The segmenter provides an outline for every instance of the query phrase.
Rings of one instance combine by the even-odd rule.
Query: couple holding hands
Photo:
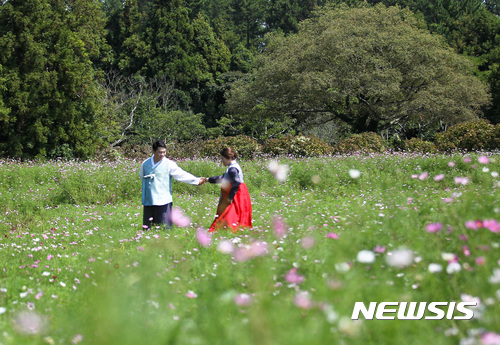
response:
[[[200,185],[206,182],[221,184],[221,192],[215,218],[210,228],[210,232],[225,228],[235,232],[242,227],[252,227],[252,213],[251,202],[248,190],[244,182],[242,170],[236,160],[238,154],[228,146],[220,151],[221,159],[224,166],[228,167],[224,175],[209,177],[196,177],[180,168],[175,162],[166,158],[166,144],[160,140],[153,143],[153,155],[142,163],[139,174],[142,181],[143,225],[149,229],[152,223],[163,224],[168,228],[172,225],[171,215],[172,207],[172,178],[182,182],[194,185]]]

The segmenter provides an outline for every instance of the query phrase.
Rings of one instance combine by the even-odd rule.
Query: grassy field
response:
[[[400,153],[371,156],[341,156],[318,158],[279,158],[277,164],[287,175],[277,177],[269,170],[270,159],[240,161],[252,199],[254,228],[237,233],[219,232],[207,239],[205,232],[213,220],[219,191],[216,185],[193,186],[174,182],[174,203],[190,220],[190,226],[165,230],[158,228],[143,230],[138,171],[141,162],[126,160],[114,162],[36,162],[0,161],[0,344],[271,344],[500,344],[500,154],[417,155]],[[350,320],[355,302],[456,302],[478,301],[473,320]],[[214,176],[225,170],[217,161],[197,159],[177,162],[182,168],[198,176]]]

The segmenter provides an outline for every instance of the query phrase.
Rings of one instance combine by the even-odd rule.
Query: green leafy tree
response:
[[[234,126],[247,122],[262,123],[289,121],[295,129],[311,128],[338,119],[350,125],[355,132],[389,129],[405,133],[410,126],[417,126],[422,133],[438,126],[476,118],[490,99],[486,86],[471,73],[473,67],[469,60],[453,52],[440,37],[429,33],[421,22],[407,9],[378,5],[374,7],[350,8],[346,6],[324,8],[316,12],[314,18],[301,22],[298,34],[286,37],[279,34],[270,35],[258,67],[251,75],[249,81],[236,82],[229,95],[228,108]]]
[[[19,157],[74,156],[85,157],[92,154],[96,145],[95,128],[95,121],[100,111],[98,92],[92,60],[97,61],[106,45],[104,41],[104,19],[98,3],[93,1],[77,0],[70,1],[54,0],[3,1],[0,10],[0,63],[3,67],[0,71],[0,100],[4,100],[0,107],[0,154]]]

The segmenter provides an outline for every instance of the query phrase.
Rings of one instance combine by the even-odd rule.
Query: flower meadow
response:
[[[141,184],[137,174],[141,163],[133,160],[24,162],[0,159],[0,344],[413,344],[500,344],[500,153],[470,153],[447,155],[398,154],[331,156],[316,158],[262,158],[240,161],[252,199],[254,228],[238,232],[207,232],[215,213],[219,191],[216,185],[193,186],[174,182],[174,228],[142,228]],[[355,302],[448,302],[477,301],[472,320],[378,320],[350,320]],[[225,170],[218,162],[208,159],[178,160],[179,166],[198,176],[217,176]]]

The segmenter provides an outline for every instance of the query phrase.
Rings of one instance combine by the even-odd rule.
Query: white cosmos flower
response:
[[[363,250],[357,253],[357,261],[361,263],[367,263],[365,264],[373,263],[375,260],[375,255],[372,251],[368,250]]]
[[[446,269],[446,272],[449,274],[457,273],[460,272],[461,268],[461,265],[457,262],[453,262],[449,263]]]
[[[446,261],[451,261],[455,259],[455,254],[451,253],[443,252],[441,255],[442,259]]]
[[[268,163],[268,169],[279,182],[284,182],[287,178],[289,170],[289,169],[288,165],[284,164],[280,164],[276,161],[272,160]]]
[[[437,273],[441,272],[443,268],[442,265],[435,263],[431,263],[430,265],[429,263],[428,269],[430,273]]]
[[[359,170],[355,169],[350,169],[349,172],[350,177],[354,179],[355,179],[359,178],[361,174]]]
[[[222,253],[225,254],[229,254],[233,253],[234,249],[234,247],[233,242],[232,242],[228,240],[222,240],[224,241],[220,241],[217,247],[217,250]]]
[[[386,258],[386,262],[389,266],[396,267],[400,268],[408,266],[413,262],[413,252],[409,249],[405,248],[401,248],[387,253]]]

